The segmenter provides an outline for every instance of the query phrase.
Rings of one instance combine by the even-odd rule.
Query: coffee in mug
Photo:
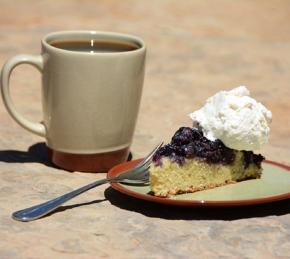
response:
[[[124,43],[120,42],[106,41],[89,40],[87,41],[54,41],[50,43],[54,47],[66,50],[72,51],[76,51],[93,53],[97,53],[101,52],[105,53],[110,52],[123,52],[132,51],[138,49],[138,46],[134,44]]]
[[[141,97],[144,74],[146,48],[144,43],[140,38],[126,34],[92,31],[63,31],[49,34],[42,39],[42,51],[40,55],[18,55],[8,60],[3,67],[1,75],[1,91],[4,103],[10,115],[24,128],[36,134],[45,138],[52,162],[59,167],[72,171],[104,172],[113,166],[126,160],[128,156],[136,123]],[[37,68],[42,74],[42,97],[43,119],[41,123],[29,121],[15,108],[9,92],[9,80],[12,70],[18,65],[23,63],[30,64]]]

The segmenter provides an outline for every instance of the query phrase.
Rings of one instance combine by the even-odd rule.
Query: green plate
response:
[[[236,206],[251,205],[271,202],[290,198],[290,167],[271,161],[267,161],[263,163],[263,171],[261,179],[256,179],[244,181],[237,183],[198,192],[176,195],[170,198],[164,198],[156,197],[150,194],[150,186],[138,186],[116,183],[111,184],[114,189],[131,196],[141,199],[170,205],[183,206],[209,206],[213,207],[222,206]],[[133,167],[141,160],[139,159],[121,164],[116,166],[109,171],[108,176],[111,177],[119,174],[125,170]]]

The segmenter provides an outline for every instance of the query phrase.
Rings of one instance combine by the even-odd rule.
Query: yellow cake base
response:
[[[151,190],[155,196],[166,197],[178,194],[198,191],[212,188],[248,179],[256,178],[260,178],[262,169],[254,164],[251,164],[245,169],[243,154],[242,152],[237,151],[234,162],[229,165],[213,164],[209,164],[198,159],[187,159],[185,163],[181,166],[167,158],[166,157],[162,158],[162,166],[158,166],[152,165],[150,168],[150,180]]]

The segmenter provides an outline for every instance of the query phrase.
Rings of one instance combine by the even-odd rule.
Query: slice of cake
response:
[[[263,155],[256,155],[252,151],[258,149],[268,141],[269,129],[268,125],[271,121],[272,114],[262,104],[257,102],[249,96],[249,92],[246,87],[242,86],[229,91],[222,91],[209,98],[204,106],[199,110],[189,115],[193,121],[193,128],[185,127],[181,127],[174,135],[170,143],[160,148],[153,157],[153,162],[150,168],[150,180],[152,193],[157,196],[164,197],[181,193],[193,192],[216,187],[249,179],[260,178],[262,170],[261,164],[264,159]]]
[[[211,141],[204,137],[202,131],[195,128],[181,127],[173,136],[171,143],[164,146],[159,149],[154,156],[152,165],[150,169],[150,177],[151,191],[157,196],[166,197],[181,193],[193,192],[216,187],[235,182],[253,178],[260,178],[262,169],[261,164],[264,158],[262,155],[256,155],[251,151],[239,151],[228,148],[219,140]]]

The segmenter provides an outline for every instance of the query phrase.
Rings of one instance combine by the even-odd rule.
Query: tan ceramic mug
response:
[[[140,38],[129,35],[116,33],[92,31],[64,31],[49,34],[42,39],[42,55],[18,55],[8,60],[2,69],[1,78],[1,91],[5,106],[10,114],[21,126],[35,134],[45,137],[52,162],[62,168],[73,171],[103,172],[115,165],[127,159],[135,127],[141,97],[144,73],[146,49],[144,43]],[[16,110],[9,93],[9,78],[12,71],[16,66],[23,63],[30,64],[36,67],[42,74],[42,97],[43,119],[41,123],[29,121]]]

